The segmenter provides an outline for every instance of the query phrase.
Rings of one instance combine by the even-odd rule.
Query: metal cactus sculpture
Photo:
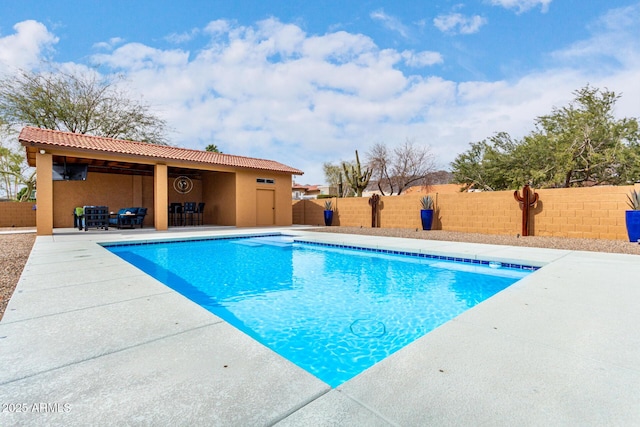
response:
[[[356,157],[356,165],[348,165],[343,162],[343,168],[346,180],[348,184],[354,191],[358,197],[362,197],[362,192],[367,186],[369,182],[370,178],[372,174],[372,170],[368,168],[362,171],[357,150],[355,151]]]
[[[381,197],[377,194],[373,194],[369,199],[369,204],[371,205],[372,211],[372,228],[375,228],[379,226],[378,223],[378,209],[380,198]]]
[[[530,186],[527,183],[522,190],[522,196],[519,196],[518,191],[514,191],[514,197],[516,201],[518,201],[522,209],[522,236],[529,236],[529,214],[530,208],[535,206],[539,199],[539,195],[531,190]]]

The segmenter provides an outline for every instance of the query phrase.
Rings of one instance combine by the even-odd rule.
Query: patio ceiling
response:
[[[88,171],[98,173],[124,174],[129,175],[153,176],[154,172],[154,165],[136,163],[113,160],[107,160],[83,158],[70,156],[53,155],[52,158],[54,164],[84,164],[88,165]],[[168,167],[169,177],[186,176],[192,179],[201,179],[201,175],[202,171],[195,169],[172,167]]]

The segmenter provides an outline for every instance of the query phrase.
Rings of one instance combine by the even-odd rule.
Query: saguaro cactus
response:
[[[514,197],[516,201],[518,201],[522,209],[522,236],[529,236],[529,213],[530,207],[535,206],[539,199],[539,195],[530,189],[529,185],[527,183],[522,190],[522,196],[518,196],[518,190],[514,191]]]
[[[365,168],[364,172],[362,171],[357,150],[355,151],[356,157],[356,165],[350,165],[349,167],[345,164],[343,164],[343,168],[346,180],[348,184],[356,193],[357,197],[362,197],[362,192],[367,186],[373,171],[368,168]]]

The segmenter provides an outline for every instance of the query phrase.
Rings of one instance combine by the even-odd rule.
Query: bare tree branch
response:
[[[428,146],[418,146],[412,141],[408,139],[401,145],[396,147],[391,155],[385,145],[380,143],[374,145],[368,153],[368,163],[377,181],[378,188],[383,195],[400,194],[412,185],[427,185],[427,179],[430,174],[435,171],[435,159]]]

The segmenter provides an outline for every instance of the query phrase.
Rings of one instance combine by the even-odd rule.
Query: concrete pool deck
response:
[[[0,327],[0,425],[276,425],[281,426],[360,425],[366,426],[481,425],[640,425],[640,256],[308,232],[298,227],[259,229],[197,228],[159,232],[152,230],[80,232],[68,229],[38,237]],[[421,338],[334,390],[330,387],[184,297],[99,246],[98,242],[167,239],[280,231],[319,241],[381,247],[546,266]]]

